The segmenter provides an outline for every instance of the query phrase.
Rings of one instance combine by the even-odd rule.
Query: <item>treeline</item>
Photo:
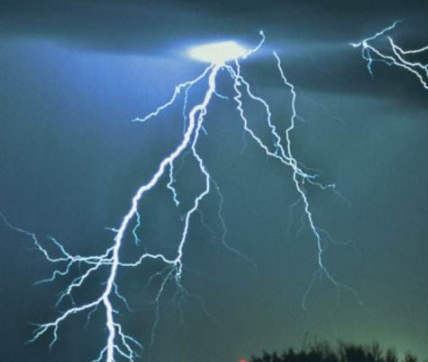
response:
[[[410,353],[401,358],[397,355],[396,351],[392,349],[383,350],[377,342],[370,345],[359,345],[340,342],[333,348],[329,343],[324,342],[314,344],[307,348],[297,351],[291,348],[280,354],[276,353],[270,353],[264,352],[261,357],[253,356],[249,362],[418,362],[417,357]]]

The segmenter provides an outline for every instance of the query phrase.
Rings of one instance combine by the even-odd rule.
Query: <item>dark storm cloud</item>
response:
[[[413,26],[403,26],[394,33],[398,38],[420,43],[425,35],[414,29],[423,29],[424,15],[428,14],[428,4],[418,1],[363,1],[280,1],[276,0],[250,1],[172,1],[117,1],[113,0],[73,1],[66,2],[21,0],[4,2],[0,7],[0,21],[3,37],[35,37],[53,40],[67,45],[91,51],[119,53],[148,54],[152,56],[174,56],[176,52],[189,44],[220,38],[233,38],[255,43],[258,39],[258,30],[263,29],[268,37],[268,44],[281,52],[287,67],[293,69],[293,81],[305,80],[297,85],[303,88],[320,91],[366,94],[368,87],[373,87],[357,51],[351,48],[348,43],[373,33],[396,19],[401,19]],[[383,87],[382,96],[401,97],[405,92]],[[389,77],[379,72],[377,83],[381,88],[383,80]],[[397,76],[404,76],[397,84],[409,82],[409,77],[399,72]],[[413,101],[420,99],[420,93],[408,98]],[[260,63],[260,72],[268,65]],[[408,37],[405,32],[412,33]]]
[[[364,35],[397,18],[404,19],[418,15],[423,15],[423,9],[416,0],[410,4],[404,1],[389,2],[361,1],[278,1],[273,0],[255,1],[122,1],[72,1],[66,2],[21,0],[4,2],[1,6],[0,19],[2,26],[2,33],[7,35],[40,36],[63,40],[85,47],[110,51],[154,52],[183,39],[223,36],[250,36],[262,28],[276,39],[287,39],[297,42],[311,43],[322,42],[345,42]]]

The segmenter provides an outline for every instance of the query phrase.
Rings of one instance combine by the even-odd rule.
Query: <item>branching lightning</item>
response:
[[[393,24],[385,28],[374,35],[364,39],[362,41],[350,44],[355,48],[361,48],[361,55],[364,60],[367,61],[367,68],[371,76],[373,76],[373,66],[374,62],[381,62],[390,66],[395,66],[405,70],[414,75],[425,89],[428,90],[428,62],[417,61],[416,58],[423,55],[428,55],[428,45],[412,50],[406,50],[396,44],[391,36],[385,35],[393,30],[394,30],[399,23],[399,21],[395,21]],[[383,37],[386,37],[388,41],[388,53],[382,51],[372,43]]]
[[[223,206],[223,199],[219,186],[212,177],[197,147],[204,129],[204,122],[210,103],[214,96],[225,98],[216,91],[216,82],[219,72],[225,72],[230,75],[233,83],[233,100],[245,133],[268,157],[277,161],[290,171],[299,200],[299,204],[303,205],[304,215],[312,233],[317,251],[317,267],[303,301],[304,309],[309,291],[317,278],[323,275],[335,286],[338,299],[342,288],[354,293],[353,290],[337,281],[328,270],[324,261],[323,230],[317,227],[305,187],[312,186],[335,190],[335,185],[323,185],[317,181],[317,175],[306,172],[294,155],[292,149],[292,134],[296,126],[297,112],[295,87],[286,77],[277,53],[273,52],[280,78],[291,96],[291,118],[284,132],[279,131],[272,119],[273,114],[267,101],[253,93],[250,84],[242,75],[240,62],[259,50],[265,41],[265,35],[261,32],[262,39],[256,47],[245,51],[240,46],[239,54],[231,59],[229,54],[227,60],[216,57],[198,77],[178,85],[169,101],[143,118],[135,118],[134,122],[144,123],[155,117],[175,103],[184,91],[183,117],[185,122],[181,141],[160,163],[152,177],[138,188],[131,200],[130,207],[117,228],[110,229],[114,234],[112,245],[102,255],[73,255],[55,238],[49,238],[59,256],[54,256],[33,233],[15,226],[0,214],[4,222],[9,228],[30,238],[48,261],[57,267],[52,275],[39,283],[53,282],[62,277],[69,276],[72,268],[77,265],[83,269],[82,273],[73,279],[59,297],[57,306],[63,303],[65,299],[70,298],[73,304],[52,321],[38,325],[30,342],[34,342],[47,333],[52,334],[51,348],[58,339],[60,330],[64,322],[78,314],[87,314],[89,323],[93,312],[103,309],[107,334],[105,342],[94,361],[118,362],[119,360],[134,361],[138,358],[138,350],[143,347],[135,338],[126,333],[116,317],[118,305],[124,305],[129,309],[126,299],[119,293],[118,272],[121,268],[136,268],[148,260],[156,260],[163,263],[164,267],[161,272],[156,273],[149,279],[160,277],[162,281],[155,297],[156,309],[151,344],[154,344],[154,332],[159,322],[159,305],[169,282],[173,282],[179,292],[185,294],[182,283],[184,254],[192,219],[196,213],[201,214],[200,205],[211,191],[216,192],[220,200],[218,214],[222,227],[221,241],[230,250],[246,258],[247,257],[226,243],[227,228],[221,213]],[[133,262],[124,262],[121,257],[121,252],[127,236],[131,236],[137,246],[146,242],[139,237],[139,229],[143,227],[143,220],[139,212],[146,194],[158,186],[163,178],[168,178],[167,188],[171,191],[174,204],[178,207],[180,203],[179,191],[175,186],[175,164],[178,159],[189,153],[194,159],[203,178],[203,189],[194,198],[191,206],[184,215],[181,234],[174,257],[168,257],[161,253],[151,253],[144,251]],[[258,103],[264,108],[266,116],[265,120],[270,131],[273,144],[266,144],[251,127],[244,110],[243,95]],[[107,276],[102,292],[90,302],[79,304],[72,299],[76,291],[89,282],[92,275],[107,270]],[[369,61],[369,71],[371,71],[372,52],[389,63],[393,61],[372,47],[369,42],[384,34],[390,28],[353,46],[363,48],[363,58]],[[201,102],[187,112],[189,93],[192,87],[208,79],[208,87]],[[423,66],[403,61],[401,56],[412,54],[399,48],[390,40],[397,58],[397,63],[414,71]],[[204,55],[202,59],[210,59]]]

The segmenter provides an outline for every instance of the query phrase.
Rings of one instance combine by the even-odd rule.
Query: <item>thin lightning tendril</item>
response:
[[[94,313],[103,308],[107,333],[106,341],[97,358],[93,362],[116,362],[123,360],[134,362],[139,356],[135,350],[144,348],[136,339],[127,334],[115,317],[118,312],[115,308],[116,303],[120,303],[130,310],[127,300],[119,291],[118,282],[118,273],[121,268],[135,268],[150,260],[156,260],[164,265],[163,270],[150,276],[149,285],[156,278],[161,277],[161,282],[154,299],[155,305],[155,315],[149,347],[155,343],[155,332],[160,320],[160,303],[169,283],[174,283],[180,298],[190,294],[182,286],[184,250],[188,237],[192,217],[197,213],[201,214],[200,205],[213,188],[220,200],[217,216],[222,226],[221,242],[229,250],[250,261],[247,256],[235,249],[226,242],[227,227],[222,215],[224,200],[218,185],[211,176],[205,163],[197,148],[201,132],[206,133],[204,122],[210,102],[214,96],[227,99],[216,91],[216,76],[222,71],[227,71],[232,80],[234,94],[233,99],[245,133],[259,146],[266,156],[278,161],[292,172],[292,178],[304,210],[304,215],[316,242],[318,267],[303,298],[303,308],[305,308],[308,295],[316,280],[323,275],[334,285],[338,302],[341,289],[345,289],[356,295],[352,289],[338,282],[330,273],[325,265],[323,257],[324,252],[322,236],[325,232],[316,226],[305,186],[308,184],[335,191],[335,185],[323,185],[317,182],[317,175],[313,175],[305,171],[293,155],[291,138],[297,117],[295,87],[285,76],[278,53],[273,53],[282,82],[290,91],[292,112],[289,124],[283,138],[274,123],[271,109],[266,100],[254,94],[249,83],[242,74],[239,59],[235,59],[233,64],[211,64],[196,78],[178,85],[169,101],[143,118],[135,118],[133,122],[146,122],[158,115],[176,102],[184,90],[184,102],[183,111],[184,125],[182,139],[175,149],[160,162],[156,171],[148,181],[140,186],[132,198],[130,207],[117,228],[109,228],[114,234],[112,246],[100,255],[73,255],[55,238],[49,237],[57,256],[47,249],[34,234],[11,224],[1,213],[0,216],[7,227],[30,238],[46,259],[57,267],[51,276],[36,283],[53,282],[62,277],[69,276],[74,268],[85,267],[84,271],[72,280],[60,295],[55,306],[62,305],[66,299],[71,299],[72,306],[61,313],[53,321],[38,325],[30,342],[34,342],[47,333],[52,333],[51,348],[58,339],[59,330],[65,321],[78,314],[87,313],[87,324]],[[132,236],[136,245],[145,244],[139,239],[138,231],[142,224],[142,218],[138,210],[142,201],[149,192],[158,186],[162,177],[169,177],[167,187],[172,193],[173,202],[177,207],[181,206],[178,191],[175,186],[174,165],[178,159],[187,155],[189,152],[196,162],[204,180],[204,187],[193,200],[193,204],[183,217],[183,225],[175,256],[171,258],[161,253],[150,253],[145,251],[135,260],[127,263],[121,259],[121,251],[127,235]],[[265,111],[267,125],[270,131],[272,145],[266,144],[251,127],[244,111],[243,97],[244,95],[261,105]],[[90,278],[106,270],[108,275],[101,293],[90,302],[79,304],[74,301],[73,296],[78,289],[90,282]],[[188,98],[190,89],[204,79],[208,79],[208,88],[202,101],[191,109],[187,115]],[[256,47],[248,51],[241,59],[246,59],[259,50],[265,41],[265,35],[261,32],[262,39]],[[355,44],[378,54],[367,42],[383,34],[388,29],[359,44]],[[409,54],[394,45],[394,51],[403,56]],[[363,55],[371,54],[363,49]]]
[[[373,77],[373,62],[381,62],[390,66],[396,66],[409,72],[415,76],[423,87],[428,91],[428,62],[426,63],[414,60],[409,60],[408,57],[414,57],[428,54],[428,45],[412,50],[405,50],[394,42],[393,38],[385,34],[395,29],[400,22],[396,20],[394,23],[374,35],[364,39],[362,41],[355,43],[350,43],[351,46],[355,48],[361,48],[361,56],[367,63],[367,68],[371,76]],[[389,46],[389,52],[387,53],[381,50],[371,43],[385,36],[387,38]]]

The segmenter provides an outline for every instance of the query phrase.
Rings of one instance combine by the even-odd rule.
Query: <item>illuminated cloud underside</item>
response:
[[[192,48],[188,51],[190,57],[203,62],[220,65],[232,60],[238,59],[244,57],[248,52],[249,54],[249,49],[247,49],[237,43],[233,41],[227,41],[223,42],[215,43],[203,45]]]

